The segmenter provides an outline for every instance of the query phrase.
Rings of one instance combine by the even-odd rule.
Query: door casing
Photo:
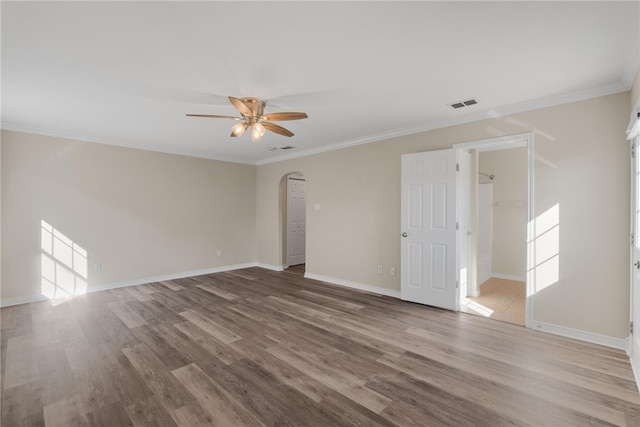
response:
[[[526,309],[525,326],[528,328],[534,328],[534,321],[533,317],[534,309],[535,279],[534,248],[535,225],[534,221],[535,217],[534,197],[535,193],[534,178],[535,148],[534,134],[531,132],[526,133],[473,141],[453,145],[453,149],[464,150],[476,149],[478,152],[502,149],[521,147],[527,147],[527,205],[526,209],[527,215],[526,221],[527,225],[526,274]]]

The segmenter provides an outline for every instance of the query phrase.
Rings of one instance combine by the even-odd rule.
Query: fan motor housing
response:
[[[264,114],[264,110],[266,103],[262,100],[257,98],[249,97],[245,97],[240,100],[250,109],[252,113],[252,117],[261,118]]]

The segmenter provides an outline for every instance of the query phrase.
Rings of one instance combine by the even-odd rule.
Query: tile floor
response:
[[[525,283],[512,280],[491,278],[480,285],[480,297],[467,297],[461,302],[460,311],[510,323],[523,326],[525,325]]]

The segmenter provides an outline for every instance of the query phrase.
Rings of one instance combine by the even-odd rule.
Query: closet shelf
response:
[[[500,201],[493,203],[493,206],[503,206],[522,207],[526,207],[527,203],[523,201]]]

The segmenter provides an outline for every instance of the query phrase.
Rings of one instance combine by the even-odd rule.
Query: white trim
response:
[[[634,366],[633,360],[631,360],[631,364],[632,370],[637,388],[640,393],[640,376],[639,367]],[[629,354],[628,351],[627,354]]]
[[[0,307],[2,308],[11,306],[24,304],[49,300],[47,296],[43,294],[33,295],[18,297],[6,298],[0,300]]]
[[[640,111],[634,115],[636,117],[632,117],[629,124],[626,132],[627,138],[627,140],[633,140],[636,136],[640,135],[640,118],[636,116],[640,113]]]
[[[274,271],[284,271],[285,267],[281,265],[281,266],[263,263],[258,262],[254,265],[257,267],[258,267]]]
[[[359,290],[373,293],[392,297],[400,299],[400,291],[388,289],[361,283],[333,277],[315,274],[316,273],[305,273],[304,277],[307,278],[340,286]]]
[[[526,282],[526,277],[524,276],[513,275],[497,273],[490,273],[493,278],[509,280],[515,281]]]
[[[189,277],[235,270],[240,269],[258,266],[256,262],[215,267],[158,276],[111,283],[98,285],[87,288],[87,293],[91,293],[106,290],[132,286],[163,281],[179,279]],[[19,297],[0,299],[0,307],[5,307],[22,304],[42,301],[52,299],[44,294],[38,294]]]
[[[534,321],[533,329],[540,331],[578,340],[592,343],[622,350],[626,350],[628,346],[626,338],[616,338],[584,331],[556,325],[538,321]]]
[[[112,141],[106,142],[95,136],[90,136],[80,135],[70,131],[62,131],[12,123],[4,122],[0,122],[0,129],[14,132],[34,134],[49,137],[64,139],[69,139],[82,142],[101,144],[153,152],[206,159],[224,162],[255,166],[257,162],[233,157],[219,156],[212,156],[205,153],[164,147],[146,146],[134,146]]]
[[[338,150],[359,145],[405,136],[488,119],[501,117],[513,114],[545,108],[625,92],[630,89],[623,83],[617,83],[577,92],[544,98],[497,108],[494,110],[480,111],[416,127],[404,128],[351,140],[326,145],[319,147],[255,161],[255,165],[259,166],[311,155]]]
[[[467,292],[468,296],[467,294],[468,297],[473,297],[477,298],[481,296],[481,294],[479,290],[472,290]]]
[[[532,132],[518,134],[510,135],[473,141],[453,144],[451,148],[464,150],[471,149],[475,149],[479,152],[499,150],[510,148],[525,147]]]
[[[172,154],[235,163],[259,166],[278,162],[342,149],[355,146],[444,128],[534,110],[625,92],[631,89],[625,81],[572,93],[560,95],[499,107],[493,110],[479,111],[415,127],[399,129],[345,141],[325,145],[307,150],[300,151],[254,161],[220,156],[211,156],[204,153],[199,153],[148,146],[138,147],[112,142],[102,142],[98,136],[83,136],[67,130],[54,130],[35,127],[14,123],[0,122],[0,129],[76,140]]]

